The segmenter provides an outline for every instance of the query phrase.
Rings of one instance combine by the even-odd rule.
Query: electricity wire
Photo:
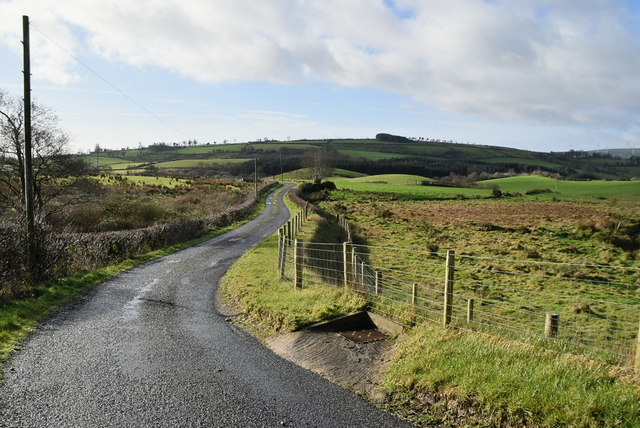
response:
[[[31,22],[28,24],[60,49],[106,84],[131,102],[151,116],[180,135],[185,137],[186,133],[180,130],[151,111],[139,102],[123,91],[81,60],[58,42],[38,28]]]

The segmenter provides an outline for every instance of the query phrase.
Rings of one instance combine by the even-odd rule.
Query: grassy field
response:
[[[549,193],[543,193],[535,195],[536,199],[547,200],[554,198],[559,199],[592,200],[614,199],[640,201],[640,181],[569,181],[537,176],[520,176],[482,181],[477,184],[489,187],[498,186],[501,191],[524,194],[536,190],[549,190]]]
[[[183,155],[196,154],[208,154],[215,153],[218,151],[221,153],[236,153],[240,152],[245,145],[243,142],[239,144],[228,144],[197,146],[189,147],[185,147],[179,148],[174,150],[174,154],[175,153]]]
[[[557,181],[542,177],[517,177],[490,181],[505,191],[523,193],[524,197],[490,198],[488,193],[475,199],[462,200],[458,192],[462,189],[409,185],[404,186],[381,183],[407,180],[407,176],[381,177],[364,177],[375,183],[357,183],[363,178],[338,182],[339,191],[321,195],[320,207],[330,213],[344,215],[354,226],[367,263],[390,271],[388,280],[398,283],[396,294],[387,296],[394,299],[411,293],[411,283],[419,282],[424,312],[414,313],[402,304],[387,310],[409,323],[417,317],[425,319],[437,318],[442,304],[437,297],[444,272],[444,250],[451,249],[457,252],[456,289],[459,299],[470,298],[482,302],[476,311],[483,325],[473,327],[522,340],[530,336],[541,336],[546,311],[560,314],[565,330],[560,336],[566,341],[559,348],[574,352],[614,364],[629,364],[634,352],[640,309],[640,266],[637,260],[640,253],[640,209],[635,195],[629,196],[639,182],[558,182],[558,190],[564,190],[565,199],[552,197],[559,195],[535,192],[526,196],[527,191],[546,188]],[[459,302],[453,314],[459,321],[464,319],[465,303]],[[584,265],[614,266],[598,268]]]
[[[385,309],[409,323],[417,317],[424,319],[438,318],[441,310],[440,291],[444,270],[444,250],[451,249],[457,252],[456,285],[457,302],[454,316],[464,325],[466,297],[482,303],[475,309],[481,330],[488,326],[499,334],[522,339],[541,334],[546,312],[560,313],[565,330],[560,336],[576,347],[573,351],[616,364],[628,364],[633,355],[640,311],[640,265],[637,260],[640,246],[640,211],[637,204],[586,204],[582,202],[553,202],[495,199],[434,202],[391,200],[384,194],[337,191],[318,203],[326,212],[344,215],[354,226],[367,263],[387,273],[387,281],[393,281],[398,295],[390,294],[389,299],[412,293],[410,284],[418,282],[423,297],[422,304],[427,312],[417,314],[403,304]],[[584,265],[613,265],[613,268],[597,268]]]
[[[270,143],[272,142],[256,143],[251,143],[251,147],[257,150],[274,151],[278,151],[284,148],[288,149],[307,150],[313,150],[317,148],[317,145],[300,142],[278,142]]]
[[[154,164],[155,167],[160,169],[183,168],[191,169],[196,168],[205,168],[217,165],[237,163],[242,163],[249,162],[252,160],[244,159],[223,159],[216,158],[212,159],[188,159],[165,162],[161,162]]]
[[[360,193],[376,193],[382,195],[392,195],[403,200],[454,199],[471,198],[475,199],[491,197],[493,188],[497,188],[511,197],[517,197],[529,200],[561,200],[594,201],[616,200],[625,201],[640,201],[640,181],[570,181],[538,176],[521,176],[481,181],[474,188],[456,187],[427,186],[418,184],[431,179],[425,177],[400,174],[386,174],[347,179],[339,177],[332,178],[339,190],[350,190]],[[346,195],[342,196],[348,199],[353,195]]]
[[[155,177],[135,175],[102,175],[98,177],[99,182],[106,185],[113,185],[128,184],[138,186],[151,186],[172,188],[189,186],[192,183],[188,180],[169,177]]]
[[[355,150],[339,149],[338,152],[343,155],[354,158],[363,158],[369,160],[375,161],[385,159],[396,159],[410,157],[406,154],[395,153],[381,152],[361,150]]]
[[[345,192],[338,194],[346,200],[357,200],[360,196],[369,198],[363,194],[372,194],[383,195],[387,198],[410,200],[429,200],[477,198],[486,198],[491,197],[491,190],[485,189],[479,189],[433,186],[428,186],[416,184],[413,177],[409,176],[402,176],[398,179],[390,179],[390,175],[385,175],[384,178],[375,178],[381,176],[372,176],[366,177],[364,183],[361,179],[345,180],[338,179],[334,181],[339,190],[349,190],[357,193],[351,193]],[[392,184],[397,180],[400,182],[409,182],[413,181],[413,184]],[[389,182],[383,182],[386,180],[392,180]]]
[[[421,185],[423,181],[429,182],[433,180],[419,175],[397,174],[383,174],[381,175],[373,175],[355,178],[351,180],[351,182],[366,183],[371,183],[386,184],[406,186]]]
[[[281,175],[279,174],[271,178],[277,180],[283,179],[284,180],[310,180],[312,175],[312,174],[309,168],[302,168],[297,170],[286,172]],[[347,178],[364,177],[367,175],[360,173],[336,168],[333,172],[334,176],[329,178],[327,178],[331,181],[340,180]]]
[[[87,157],[87,160],[92,163],[97,163],[100,167],[107,166],[111,166],[115,164],[127,164],[131,162],[121,158],[115,157],[100,156],[96,157],[97,156]]]
[[[109,168],[115,172],[118,171],[123,171],[135,169],[142,165],[144,165],[144,163],[140,162],[134,162],[128,161],[130,162],[118,163],[113,163],[109,165],[108,164]]]

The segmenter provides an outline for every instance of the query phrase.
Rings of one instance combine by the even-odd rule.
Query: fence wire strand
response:
[[[606,361],[613,364],[627,363],[635,351],[638,329],[640,298],[638,284],[620,281],[620,272],[636,272],[640,268],[589,264],[563,263],[456,255],[457,264],[453,268],[454,276],[448,315],[444,305],[445,291],[446,254],[350,243],[346,244],[305,242],[301,266],[303,286],[326,285],[345,287],[363,296],[368,302],[371,310],[407,326],[423,323],[449,324],[458,328],[505,336],[511,339],[527,341],[534,339],[545,345],[593,355],[607,355]],[[279,268],[283,279],[292,280],[295,276],[294,246],[297,241],[282,235],[279,242]],[[558,331],[546,331],[546,317],[555,313],[559,320]],[[587,270],[591,273],[573,273],[575,269]],[[490,265],[496,261],[506,266]],[[584,277],[565,277],[579,274]],[[543,271],[533,271],[543,266]]]

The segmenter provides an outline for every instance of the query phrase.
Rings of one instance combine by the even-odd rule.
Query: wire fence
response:
[[[405,326],[427,323],[435,323],[498,335],[506,338],[582,355],[612,364],[638,366],[640,362],[635,360],[640,314],[640,268],[503,259],[460,254],[422,251],[347,243],[304,242],[293,239],[299,226],[287,234],[285,228],[280,232],[278,265],[281,278],[294,281],[295,287],[306,287],[321,284],[347,288],[361,294],[369,303],[369,310],[386,316]],[[304,211],[300,216],[300,226],[306,217]]]

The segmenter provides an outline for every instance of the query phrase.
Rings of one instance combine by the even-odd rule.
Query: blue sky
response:
[[[71,139],[72,151],[86,151],[94,147],[117,148],[194,139],[200,142],[311,138],[370,138],[379,132],[546,151],[640,147],[640,0],[235,0],[151,0],[128,2],[120,0],[0,0],[0,88],[19,96],[22,90],[21,15],[31,16],[33,98],[55,110]]]

